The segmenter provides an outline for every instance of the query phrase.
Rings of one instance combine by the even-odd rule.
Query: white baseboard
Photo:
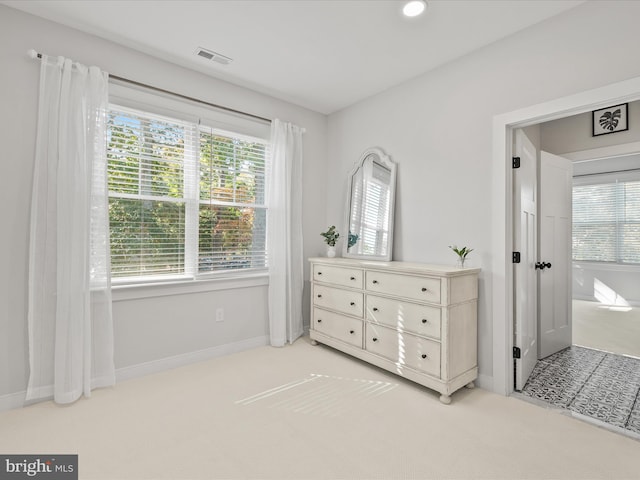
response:
[[[120,368],[116,370],[116,383],[126,380],[164,371],[175,368],[211,359],[217,357],[255,348],[268,345],[269,341],[269,336],[262,336],[244,340],[230,344],[226,344],[210,348],[131,366]],[[14,393],[0,396],[0,412],[25,407],[26,390]]]
[[[116,383],[126,380],[160,372],[226,355],[235,353],[250,349],[268,345],[269,341],[269,336],[262,336],[248,339],[233,343],[218,346],[210,348],[144,363],[120,368],[116,370]]]
[[[24,407],[26,395],[26,391],[16,392],[17,393],[7,394],[0,397],[0,412]]]
[[[575,300],[578,300],[594,302],[600,303],[595,297],[587,295],[574,294],[572,298]],[[639,301],[627,300],[627,302],[630,306],[635,307],[640,307],[640,303]]]
[[[589,295],[573,294],[572,298],[573,300],[590,301],[594,302],[598,300],[595,299],[595,297]]]
[[[493,377],[488,375],[483,374],[479,374],[477,380],[476,378],[476,383],[478,387],[484,390],[491,391],[493,391]]]

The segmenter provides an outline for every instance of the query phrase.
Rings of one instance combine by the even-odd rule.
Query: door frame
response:
[[[511,163],[513,131],[517,128],[521,128],[617,104],[640,100],[640,76],[631,79],[575,94],[499,115],[493,116],[492,179],[492,249],[494,253],[492,263],[493,347],[493,392],[508,396],[514,392],[514,364],[512,356],[513,336],[513,275],[511,259],[511,253],[513,242],[512,222],[513,205],[512,200],[513,188]]]

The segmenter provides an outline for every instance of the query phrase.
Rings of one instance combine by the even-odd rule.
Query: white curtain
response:
[[[89,396],[92,388],[115,384],[111,306],[106,149],[106,119],[108,104],[108,75],[95,67],[87,67],[63,58],[50,58],[43,56],[41,64],[36,150],[31,211],[28,312],[30,371],[27,400],[51,397],[58,403],[71,403],[82,395]]]
[[[272,154],[271,163],[271,171],[268,196],[268,218],[267,237],[269,268],[269,304],[270,342],[272,346],[284,346],[286,342],[290,343],[303,334],[302,303],[303,277],[302,224],[302,128],[276,119],[272,122],[271,141]]]

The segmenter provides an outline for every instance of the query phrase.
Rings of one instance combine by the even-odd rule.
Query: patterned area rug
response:
[[[522,394],[603,422],[640,434],[640,359],[622,356],[582,347],[573,346],[546,358],[538,361],[528,381],[523,389]]]

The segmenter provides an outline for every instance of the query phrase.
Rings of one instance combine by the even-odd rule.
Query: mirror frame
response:
[[[342,251],[343,257],[348,258],[366,260],[386,261],[388,262],[392,260],[393,248],[394,226],[395,217],[394,213],[395,209],[396,184],[397,166],[385,152],[381,148],[373,147],[364,151],[360,158],[354,165],[348,176],[347,183],[347,206],[345,214],[344,229],[346,233],[343,239],[343,246]],[[374,255],[350,253],[348,250],[348,240],[350,229],[351,209],[353,202],[353,178],[360,168],[362,168],[367,157],[372,154],[377,155],[380,160],[380,163],[390,170],[390,186],[391,192],[389,206],[389,223],[388,246],[386,255]]]

